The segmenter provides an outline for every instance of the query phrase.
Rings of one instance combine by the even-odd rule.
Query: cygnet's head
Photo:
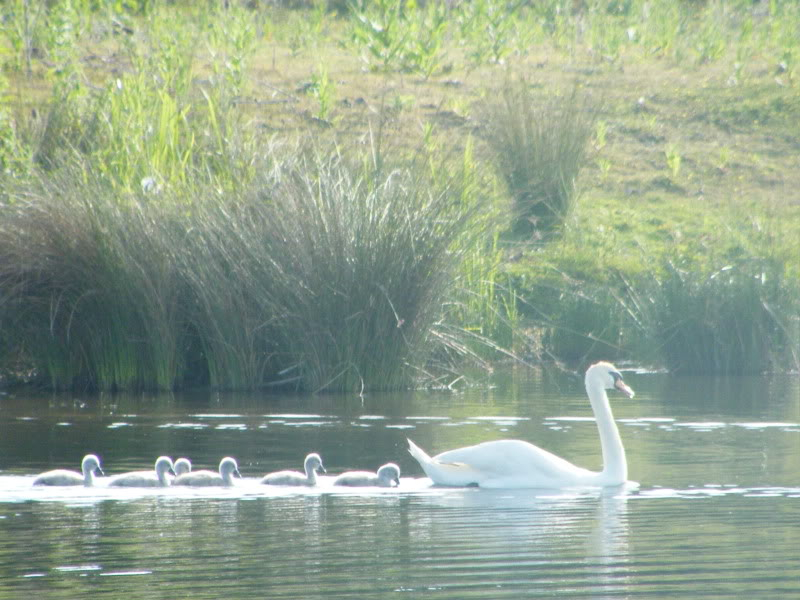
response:
[[[160,476],[163,474],[170,473],[175,474],[173,463],[171,458],[167,456],[160,456],[156,461],[155,465],[155,469],[156,473]]]
[[[82,471],[85,475],[88,472],[94,473],[96,471],[98,471],[104,475],[100,465],[100,460],[96,455],[90,454],[84,457],[82,461]]]
[[[400,484],[399,477],[400,479],[400,469],[395,463],[387,463],[379,468],[377,472],[378,479],[383,481],[394,482],[398,485]]]
[[[175,461],[173,468],[175,475],[179,476],[183,474],[191,472],[192,466],[190,460],[187,458],[180,458]]]
[[[231,457],[226,457],[221,460],[219,467],[219,471],[220,475],[224,478],[228,476],[234,475],[238,477],[241,477],[236,460]]]
[[[316,453],[312,453],[306,456],[304,463],[306,473],[315,472],[320,469],[323,473],[327,472],[323,464],[320,456]]]
[[[587,387],[595,381],[599,381],[605,389],[617,389],[630,399],[634,396],[634,392],[630,387],[626,385],[620,373],[613,364],[606,362],[599,362],[591,366],[587,371],[585,379]]]

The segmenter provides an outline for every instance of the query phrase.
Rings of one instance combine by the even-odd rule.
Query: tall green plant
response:
[[[683,267],[671,262],[667,264],[664,275],[656,280],[656,288],[652,291],[654,320],[651,324],[668,368],[674,372],[738,374],[758,373],[779,368],[797,361],[798,341],[792,339],[792,324],[788,318],[793,311],[784,271],[785,267],[779,260],[766,258],[742,258],[731,262],[710,273],[689,266]]]
[[[12,48],[14,65],[17,69],[23,70],[29,77],[32,73],[32,60],[37,39],[41,32],[41,24],[46,14],[46,4],[32,0],[13,0],[4,7],[4,15],[2,29],[5,36]]]
[[[9,96],[8,89],[8,81],[2,72],[0,72],[0,173],[11,179],[24,176],[28,171],[32,163],[32,153],[29,145],[25,143],[18,131],[18,124],[15,120],[12,112],[7,109]]]
[[[459,203],[456,188],[446,185],[433,190],[422,172],[404,169],[365,171],[339,156],[325,160],[313,154],[290,171],[268,197],[272,207],[267,220],[272,292],[270,296],[285,344],[298,359],[306,385],[313,389],[397,388],[412,385],[415,373],[412,367],[423,364],[430,329],[442,313],[442,304],[474,230],[470,228],[473,208]]]
[[[410,27],[412,31],[404,56],[404,68],[409,71],[419,73],[427,79],[440,70],[445,54],[444,45],[451,15],[446,2],[429,2],[426,6],[415,11]]]
[[[238,4],[234,3],[225,9],[221,7],[213,13],[213,17],[209,21],[209,48],[212,58],[214,71],[218,80],[216,85],[223,85],[225,90],[225,96],[230,98],[243,93],[247,64],[255,50],[256,32],[253,12]]]
[[[404,11],[405,3],[392,0],[378,0],[371,2],[361,0],[351,5],[351,43],[361,51],[363,60],[372,67],[387,70],[399,68],[402,63],[408,41],[411,34]]]
[[[513,51],[516,33],[515,28],[518,21],[519,11],[525,2],[518,1],[509,3],[496,0],[474,0],[476,1],[461,3],[457,16],[462,45],[466,47],[466,55],[475,67],[489,62],[500,63]]]
[[[535,231],[547,233],[559,228],[571,212],[577,196],[576,180],[584,164],[589,142],[593,135],[596,110],[576,89],[566,97],[537,98],[525,81],[507,83],[501,91],[499,101],[488,101],[483,110],[486,134],[497,171],[505,182],[514,201],[514,217],[512,231],[519,235],[529,235]]]
[[[178,377],[180,360],[181,332],[178,289],[170,255],[169,219],[152,204],[146,205],[134,198],[116,199],[112,186],[77,167],[44,178],[11,198],[10,203],[2,208],[2,229],[0,233],[0,293],[4,310],[0,324],[4,335],[18,341],[14,354],[49,379],[54,388],[87,387],[107,389],[173,388]]]

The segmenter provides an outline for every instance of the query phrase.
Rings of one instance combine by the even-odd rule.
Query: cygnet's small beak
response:
[[[399,477],[396,477],[392,479],[398,487],[400,485],[400,481]]]
[[[238,468],[233,471],[234,475],[240,478],[242,478],[242,477]]]
[[[630,398],[634,397],[635,393],[630,387],[625,384],[623,380],[618,378],[615,382],[614,385],[616,389],[623,393],[626,397]]]
[[[319,466],[323,473],[327,473],[327,472],[323,464],[321,462]]]

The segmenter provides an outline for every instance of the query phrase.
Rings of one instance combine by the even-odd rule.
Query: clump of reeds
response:
[[[725,236],[717,248],[688,244],[677,246],[660,255],[644,253],[627,258],[628,263],[608,259],[599,241],[593,239],[590,252],[568,239],[544,252],[541,266],[522,295],[520,311],[541,330],[543,350],[560,361],[580,362],[604,356],[662,365],[673,372],[700,374],[748,374],[797,368],[800,355],[800,314],[796,273],[796,243],[782,239],[780,228],[766,233],[754,227],[740,230],[719,225]],[[558,257],[552,264],[548,256]]]
[[[657,278],[655,290],[651,290],[653,306],[652,335],[659,345],[665,364],[671,371],[686,373],[751,374],[797,366],[799,340],[793,337],[792,314],[797,320],[796,303],[788,294],[792,287],[785,279],[785,264],[773,258],[760,257],[732,261],[710,273],[694,268],[682,268],[672,262],[667,265],[663,277]]]
[[[506,184],[514,203],[514,219],[511,230],[518,235],[529,236],[535,231],[545,235],[561,226],[572,210],[577,196],[576,181],[580,170],[584,165],[589,141],[593,131],[595,110],[576,88],[567,96],[538,97],[528,83],[523,80],[506,83],[500,91],[498,100],[488,102],[484,108],[485,131],[497,171]]]
[[[146,209],[137,198],[118,198],[104,182],[76,169],[47,174],[47,178],[36,178],[26,188],[10,195],[0,218],[0,292],[4,309],[0,326],[15,359],[31,365],[56,388],[87,387],[107,389],[148,387],[168,389],[174,386],[178,374],[180,323],[178,281],[172,268],[165,230],[171,224],[162,215]]]
[[[409,387],[428,354],[430,331],[441,315],[458,266],[479,228],[470,227],[475,207],[463,202],[455,186],[432,184],[421,169],[377,170],[334,154],[330,159],[313,152],[265,159],[263,173],[253,184],[226,192],[197,189],[191,201],[177,191],[128,193],[83,168],[62,169],[16,193],[2,209],[0,236],[0,292],[4,309],[0,321],[5,340],[14,340],[5,352],[32,365],[57,388],[81,386],[105,389],[173,388],[186,383],[207,383],[220,388],[250,389],[294,377],[295,386],[309,390]]]
[[[412,384],[416,368],[424,364],[431,328],[442,313],[442,305],[451,290],[456,271],[476,232],[472,218],[475,207],[463,203],[454,184],[433,185],[422,170],[364,166],[336,154],[327,159],[308,152],[275,179],[274,174],[262,184],[256,201],[262,209],[266,261],[262,264],[270,284],[264,291],[274,315],[274,329],[281,337],[281,345],[297,362],[304,381],[310,389],[398,388]]]
[[[557,251],[569,256],[576,262],[569,264],[569,258],[562,264],[550,263],[548,258],[544,257],[524,291],[520,291],[519,312],[538,330],[542,353],[559,362],[579,364],[602,359],[619,359],[635,355],[639,361],[651,359],[638,353],[641,334],[625,303],[625,285],[614,268],[599,262],[589,264],[576,261],[579,250],[562,244]]]

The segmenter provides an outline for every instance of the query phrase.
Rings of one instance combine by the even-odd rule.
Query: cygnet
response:
[[[310,453],[305,459],[304,464],[305,474],[295,471],[280,471],[268,474],[261,479],[261,484],[288,486],[315,486],[317,482],[317,470],[322,470],[322,472],[326,472],[319,455],[315,453]]]
[[[109,486],[120,487],[166,487],[170,484],[167,473],[175,473],[171,457],[161,456],[155,461],[155,467],[153,471],[135,471],[121,474],[113,477],[109,482]]]
[[[192,468],[191,461],[187,458],[181,458],[177,459],[174,463],[173,467],[175,476],[178,477],[186,473],[191,472]]]
[[[230,457],[226,457],[221,460],[219,467],[219,473],[207,470],[202,470],[186,473],[175,478],[173,482],[173,486],[224,486],[229,487],[234,485],[233,476],[241,477],[236,460]]]
[[[74,486],[83,485],[91,488],[94,484],[94,475],[96,470],[103,474],[98,457],[92,454],[84,456],[82,463],[82,473],[69,470],[61,469],[52,470],[41,474],[33,481],[33,485],[62,486]]]
[[[387,463],[378,469],[377,474],[365,471],[354,471],[342,473],[334,480],[333,485],[338,486],[367,487],[373,486],[382,487],[392,487],[393,484],[399,485],[400,469],[395,463]]]

